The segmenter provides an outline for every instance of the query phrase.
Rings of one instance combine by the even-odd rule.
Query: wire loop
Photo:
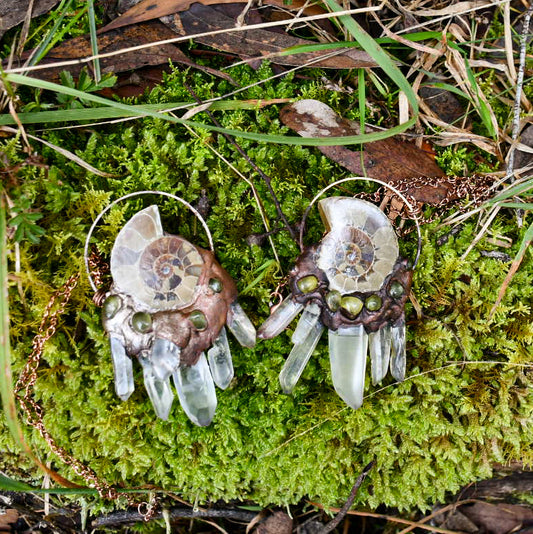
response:
[[[214,253],[214,247],[212,235],[204,219],[194,207],[179,196],[166,192],[151,190],[146,190],[127,194],[113,201],[99,213],[90,228],[85,242],[84,251],[84,259],[85,269],[92,289],[96,292],[98,288],[95,284],[89,268],[89,247],[91,238],[95,228],[102,218],[113,206],[122,201],[133,197],[151,194],[163,196],[174,199],[185,206],[198,218],[204,229],[208,238],[210,250]]]
[[[307,207],[303,215],[299,236],[299,245],[302,252],[304,248],[303,241],[303,236],[305,229],[307,218],[312,207],[321,196],[330,189],[340,184],[351,181],[371,181],[379,184],[389,189],[399,197],[413,214],[413,219],[415,223],[417,232],[418,240],[417,252],[412,267],[414,269],[418,263],[421,254],[422,240],[420,224],[418,218],[414,213],[414,207],[401,192],[394,187],[387,183],[378,179],[367,177],[361,177],[353,176],[336,181],[330,184],[318,192]]]

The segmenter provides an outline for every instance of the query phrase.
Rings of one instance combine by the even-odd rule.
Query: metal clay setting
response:
[[[258,336],[265,339],[274,337],[281,333],[299,313],[303,312],[292,337],[293,347],[280,374],[281,387],[286,394],[292,392],[324,330],[328,330],[331,369],[333,384],[337,392],[349,406],[355,409],[361,406],[363,399],[367,353],[371,356],[373,385],[381,382],[389,368],[394,378],[401,381],[405,378],[406,360],[404,307],[411,287],[413,272],[407,260],[400,257],[397,238],[391,223],[381,210],[369,202],[349,197],[330,197],[320,201],[318,205],[327,233],[319,243],[305,248],[288,276],[291,293],[259,329]]]
[[[116,394],[125,402],[134,390],[133,367],[132,357],[137,357],[142,366],[145,386],[157,415],[166,420],[169,415],[174,397],[170,382],[172,377],[182,407],[191,421],[200,426],[208,425],[213,419],[217,404],[215,384],[222,389],[227,388],[233,377],[233,364],[225,328],[226,325],[242,346],[253,347],[256,343],[256,330],[237,301],[237,289],[229,274],[219,265],[211,251],[201,249],[179,236],[166,234],[163,230],[157,206],[153,205],[135,214],[119,232],[111,253],[111,273],[114,281],[103,303],[102,317],[103,325],[109,336],[114,369]]]

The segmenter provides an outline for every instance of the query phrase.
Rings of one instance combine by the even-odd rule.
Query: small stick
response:
[[[520,50],[519,67],[516,86],[516,91],[513,112],[513,120],[511,138],[513,143],[511,146],[506,169],[506,179],[512,178],[514,170],[514,164],[516,145],[516,140],[518,136],[520,121],[521,101],[524,77],[527,42],[531,17],[533,13],[533,3],[528,9],[525,15],[522,30],[520,37]]]
[[[333,519],[318,532],[318,534],[328,534],[334,530],[346,516],[352,506],[359,488],[374,465],[374,461],[371,461],[363,470],[357,479],[346,502]]]
[[[192,518],[190,519],[220,518],[229,519],[246,522],[253,520],[257,513],[243,510],[233,509],[220,509],[195,511],[189,508],[176,508],[168,509],[168,517],[171,519]],[[143,515],[136,511],[122,511],[112,513],[95,518],[91,523],[91,527],[94,528],[124,524],[139,522],[144,520]],[[162,519],[163,513],[159,512],[153,515],[153,519]]]
[[[230,135],[223,133],[222,134],[236,149],[239,153],[252,167],[261,177],[268,189],[274,203],[278,215],[283,222],[290,234],[292,239],[297,243],[299,242],[296,234],[282,210],[281,205],[272,187],[270,177],[263,171],[257,165]],[[190,86],[184,82],[185,87],[193,97],[200,105],[203,103]],[[207,108],[205,111],[213,122],[218,127],[222,127],[221,125],[210,111]]]

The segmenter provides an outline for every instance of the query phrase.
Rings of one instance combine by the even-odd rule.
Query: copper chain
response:
[[[69,466],[90,485],[94,487],[102,498],[114,500],[121,495],[125,496],[130,506],[137,505],[131,495],[121,494],[107,482],[103,480],[89,467],[69,453],[55,441],[45,426],[43,419],[43,410],[33,397],[33,389],[37,379],[37,372],[45,344],[56,332],[60,316],[64,313],[72,293],[80,280],[80,272],[69,277],[62,287],[53,294],[44,311],[37,335],[33,338],[32,351],[18,379],[14,389],[15,394],[26,417],[26,422],[38,431],[50,448],[59,458],[63,463]],[[151,520],[156,511],[156,502],[152,497],[149,502],[138,504],[138,509],[145,505],[147,512],[141,514],[145,521]]]

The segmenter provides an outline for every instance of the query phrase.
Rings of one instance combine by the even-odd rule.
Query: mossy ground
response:
[[[177,492],[187,501],[250,500],[262,505],[296,503],[305,497],[331,507],[342,503],[364,465],[376,460],[370,479],[357,496],[358,505],[374,508],[382,504],[402,509],[426,508],[468,483],[491,475],[493,464],[517,460],[533,464],[533,440],[531,371],[522,366],[531,361],[533,277],[531,254],[527,254],[493,319],[488,316],[509,265],[480,255],[480,251],[496,247],[483,240],[465,260],[459,259],[477,232],[475,222],[467,222],[461,232],[439,247],[435,239],[450,230],[433,223],[423,227],[423,250],[412,288],[423,314],[420,318],[408,304],[408,379],[399,385],[387,378],[381,389],[368,385],[364,406],[355,412],[345,406],[332,388],[326,340],[321,341],[292,396],[281,394],[277,377],[288,353],[291,329],[272,341],[260,341],[254,350],[242,349],[231,339],[236,378],[228,390],[217,392],[219,404],[213,425],[202,429],[191,424],[176,401],[168,422],[157,420],[142,384],[141,369],[135,366],[136,391],[125,404],[115,397],[110,353],[87,279],[82,277],[56,335],[46,344],[34,394],[44,407],[46,425],[58,442],[112,484],[126,487],[149,485]],[[96,214],[113,199],[135,190],[156,189],[174,193],[195,204],[204,193],[209,200],[208,224],[214,236],[217,257],[243,290],[252,285],[239,300],[257,327],[268,317],[268,300],[281,275],[271,268],[259,271],[275,256],[267,240],[263,247],[247,245],[246,236],[265,231],[250,188],[207,147],[213,146],[254,182],[272,227],[279,227],[273,203],[261,181],[225,139],[204,131],[196,138],[180,126],[146,118],[117,125],[41,132],[42,138],[73,151],[96,168],[115,175],[106,179],[89,173],[47,147],[41,153],[48,168],[22,166],[9,192],[16,203],[24,202],[43,215],[37,222],[45,231],[37,245],[23,239],[20,245],[20,268],[15,273],[15,253],[12,247],[10,299],[14,374],[22,370],[49,296],[73,273],[82,271],[83,243]],[[317,190],[348,174],[314,149],[238,141],[250,157],[272,178],[273,187],[289,220],[296,223]],[[239,98],[272,98],[317,97],[337,108],[357,109],[352,97],[325,92],[317,85],[288,78],[245,91]],[[146,98],[151,102],[190,100],[182,83],[185,77],[202,99],[232,89],[227,83],[198,73],[176,71]],[[276,133],[285,131],[279,123],[277,106],[259,110],[227,112],[216,115],[224,126]],[[158,200],[166,229],[206,247],[206,239],[192,215],[174,203]],[[95,243],[106,256],[120,227],[139,207],[148,205],[151,199],[128,201],[115,208],[95,233]],[[284,230],[272,236],[285,274],[298,256],[298,247]],[[503,212],[492,230],[514,239],[509,254],[514,256],[523,233],[512,214]],[[29,443],[64,476],[82,482],[57,460],[37,433],[27,429]],[[11,452],[2,457],[1,468],[12,472],[16,452],[4,423],[0,418],[0,449]],[[242,85],[269,75],[268,65],[256,72],[246,67],[232,68],[231,75]],[[1,146],[12,165],[25,159],[12,139]],[[315,213],[310,219],[309,243],[321,236],[322,228]],[[40,475],[21,459],[29,479],[39,480]],[[417,248],[413,234],[406,238],[408,254]]]

